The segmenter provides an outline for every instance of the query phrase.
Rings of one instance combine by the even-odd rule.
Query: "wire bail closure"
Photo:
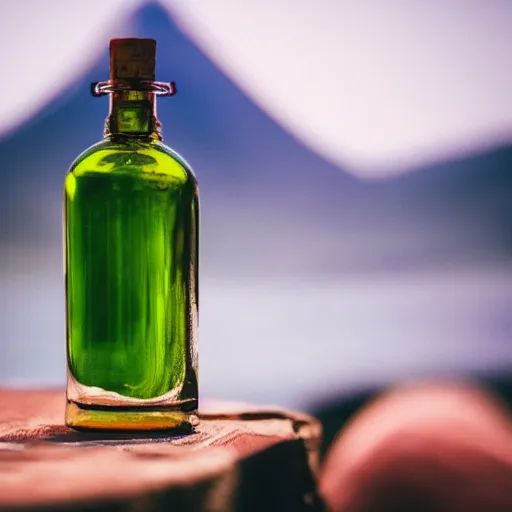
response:
[[[109,81],[95,82],[91,83],[91,93],[93,97],[99,97],[114,93],[133,90],[140,91],[147,91],[159,96],[171,96],[176,95],[177,91],[175,82],[159,82],[147,80],[133,80],[129,81],[123,80],[107,80]]]

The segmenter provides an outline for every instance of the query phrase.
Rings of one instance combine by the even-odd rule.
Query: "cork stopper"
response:
[[[114,39],[110,41],[110,80],[155,80],[156,41],[152,39],[144,39],[130,38],[128,39]]]

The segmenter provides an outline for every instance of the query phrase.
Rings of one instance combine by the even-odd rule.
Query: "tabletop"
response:
[[[174,435],[164,432],[144,433],[78,432],[64,426],[65,391],[61,389],[0,389],[0,510],[60,510],[145,511],[176,510],[217,512],[275,510],[319,511],[324,509],[316,488],[321,429],[319,422],[303,413],[271,407],[217,400],[202,400],[198,426],[191,435]]]

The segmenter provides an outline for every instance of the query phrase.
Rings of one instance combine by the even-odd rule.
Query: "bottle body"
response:
[[[188,165],[161,142],[151,139],[107,138],[78,157],[67,175],[64,190],[65,216],[64,229],[67,320],[67,351],[68,377],[66,423],[71,427],[118,430],[188,429],[194,422],[198,398],[197,372],[198,244],[199,207],[197,183]]]

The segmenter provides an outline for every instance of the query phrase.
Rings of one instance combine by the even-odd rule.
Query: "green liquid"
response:
[[[198,194],[197,183],[190,169],[176,154],[158,141],[125,140],[119,143],[107,138],[81,155],[73,165],[64,183],[65,221],[68,373],[78,385],[97,388],[131,399],[155,399],[172,392],[176,403],[197,403],[197,363],[196,344],[198,261]]]

